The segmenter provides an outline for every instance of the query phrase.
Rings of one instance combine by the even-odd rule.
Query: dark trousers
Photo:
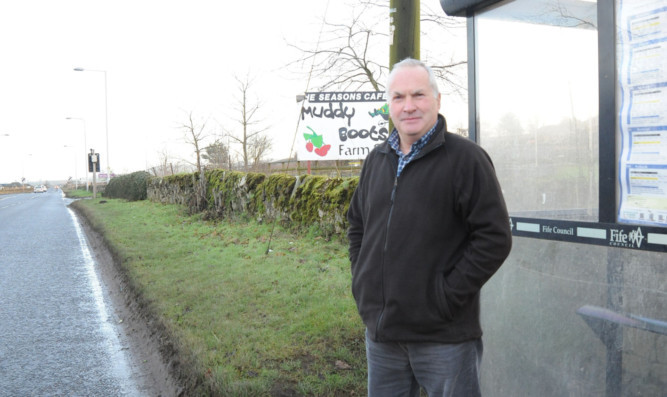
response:
[[[457,344],[423,343],[379,343],[371,341],[366,334],[366,347],[368,371],[368,397],[418,397],[422,386],[430,397],[481,397],[479,369],[484,345],[480,339]]]

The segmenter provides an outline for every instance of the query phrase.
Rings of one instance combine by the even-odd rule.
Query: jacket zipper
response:
[[[394,207],[394,203],[398,182],[398,177],[396,174],[390,198],[390,208],[386,225],[384,244],[383,251],[383,256],[386,256],[388,245],[388,236]],[[377,341],[381,341],[379,334],[381,324],[383,319],[386,303],[384,293],[384,260],[383,258],[382,273],[382,285],[381,289],[383,306],[377,321],[376,324],[375,336]],[[443,145],[444,144],[440,143],[430,148],[425,147],[411,162],[423,157],[430,152]],[[393,163],[394,170],[397,171],[397,164]]]
[[[393,212],[395,196],[397,188],[398,178],[399,177],[395,177],[394,183],[392,189],[390,200],[390,209],[387,221],[386,227],[385,240],[384,249],[384,253],[386,253],[387,249],[388,240],[387,236],[390,229],[391,220]]]
[[[394,182],[390,198],[390,208],[389,212],[386,226],[384,247],[383,252],[383,256],[386,256],[387,252],[388,244],[388,236],[393,212],[395,196],[397,188],[398,180],[398,176],[395,176]],[[380,340],[379,333],[381,327],[380,326],[382,322],[386,301],[385,303],[384,288],[384,264],[383,262],[382,273],[382,297],[383,307],[376,324],[376,329],[375,334],[377,340]]]

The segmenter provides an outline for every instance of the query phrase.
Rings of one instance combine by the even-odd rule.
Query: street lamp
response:
[[[75,153],[74,159],[75,157],[74,168],[75,190],[78,190],[78,185],[77,166],[77,157]],[[64,148],[70,148],[74,149],[74,152],[76,152],[76,148],[73,146],[68,145],[64,145]]]
[[[85,119],[81,118],[71,117],[66,117],[67,120],[79,120],[83,122],[84,143],[84,149],[85,155],[84,153],[84,158],[87,158],[87,149],[86,126]],[[86,182],[86,190],[87,192],[89,188],[88,177],[88,170],[86,166],[85,176]]]
[[[77,67],[72,70],[80,72],[86,71],[95,72],[100,72],[104,74],[105,103],[105,118],[106,140],[106,162],[107,180],[107,184],[110,180],[111,173],[109,165],[109,145],[108,122],[108,118],[107,95],[107,72],[104,70],[98,70],[86,69],[79,67]]]

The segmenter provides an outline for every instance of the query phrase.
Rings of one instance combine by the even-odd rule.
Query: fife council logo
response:
[[[638,229],[627,231],[626,233],[624,229],[610,229],[610,237],[609,244],[610,246],[630,248],[641,248],[641,245],[645,237],[643,235],[640,227],[636,228]]]

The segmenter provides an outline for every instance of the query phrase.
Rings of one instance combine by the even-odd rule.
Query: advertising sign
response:
[[[297,157],[299,161],[314,160],[351,160],[364,159],[375,146],[385,141],[389,135],[389,119],[386,92],[308,92],[302,108],[296,145],[297,149]]]
[[[619,45],[620,65],[618,79],[620,95],[619,125],[622,145],[619,163],[619,182],[621,193],[621,199],[618,218],[619,222],[639,223],[667,227],[667,0],[621,0],[620,4],[619,35]]]

